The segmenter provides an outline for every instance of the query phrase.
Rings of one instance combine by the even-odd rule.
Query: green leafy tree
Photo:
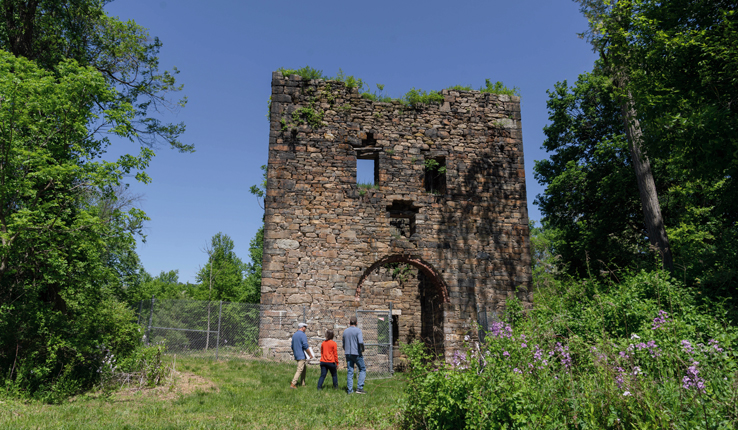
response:
[[[255,236],[250,242],[249,249],[250,262],[244,264],[244,272],[243,291],[241,301],[252,303],[259,303],[261,294],[262,262],[263,258],[264,236],[264,226],[260,227]]]
[[[261,295],[262,264],[263,258],[264,236],[264,226],[262,225],[257,231],[256,235],[250,242],[249,250],[250,262],[245,264],[244,272],[245,274],[244,285],[245,301],[253,303],[259,303]],[[262,182],[257,185],[253,185],[249,190],[251,194],[257,197],[257,200],[264,198],[266,194],[267,182],[267,165],[261,165],[262,175]],[[259,200],[259,205],[264,208],[263,204]]]
[[[161,271],[160,274],[154,277],[144,270],[141,269],[139,294],[131,301],[133,305],[137,304],[142,300],[150,300],[153,295],[157,300],[164,299],[188,299],[192,293],[194,286],[180,282],[178,270],[165,271]]]
[[[132,316],[105,287],[120,276],[109,262],[109,238],[123,238],[120,227],[127,224],[137,224],[142,216],[140,212],[115,209],[103,217],[101,207],[91,202],[90,193],[115,187],[124,176],[147,167],[152,152],[146,149],[138,156],[125,156],[114,162],[100,161],[96,157],[107,145],[107,141],[92,139],[88,129],[92,122],[107,122],[111,133],[126,137],[134,109],[128,104],[113,105],[98,117],[91,110],[96,103],[117,100],[118,94],[95,69],[81,66],[71,59],[60,62],[53,72],[41,69],[28,60],[0,51],[0,210],[0,340],[0,367],[14,386],[28,393],[48,392],[52,386],[64,392],[75,391],[96,379],[96,357],[102,344],[122,355],[134,348],[137,334],[130,323]]]
[[[649,262],[647,232],[642,218],[637,186],[617,101],[608,77],[597,73],[587,73],[580,76],[575,85],[570,88],[566,82],[556,84],[547,101],[550,124],[544,128],[546,139],[542,146],[551,154],[549,159],[537,161],[534,168],[536,179],[547,188],[535,201],[544,216],[545,225],[552,236],[553,246],[568,270],[581,276],[586,276],[592,267],[596,273],[609,267],[623,267],[635,262],[645,263]]]
[[[182,88],[176,84],[176,68],[171,71],[160,71],[158,54],[162,44],[158,38],[151,38],[146,29],[131,21],[122,21],[106,14],[103,7],[109,0],[3,0],[0,6],[0,48],[13,54],[33,61],[42,68],[53,71],[60,62],[72,59],[82,66],[90,66],[100,73],[109,87],[118,89],[114,97],[97,100],[87,108],[99,115],[104,111],[125,106],[133,107],[126,125],[127,137],[149,147],[162,140],[182,152],[193,152],[194,146],[181,142],[180,137],[185,129],[184,123],[166,124],[156,117],[157,112],[164,109],[175,110],[185,105],[187,99],[171,100],[170,96]],[[98,124],[99,130],[107,131],[107,124]]]
[[[161,140],[184,152],[194,149],[178,140],[185,127],[181,124],[163,124],[156,116],[157,111],[184,106],[184,100],[173,101],[168,98],[179,89],[174,80],[175,72],[158,71],[159,40],[149,38],[147,31],[131,21],[123,22],[104,13],[104,0],[8,0],[0,3],[0,210],[0,366],[5,374],[6,386],[25,394],[58,398],[88,386],[95,381],[103,349],[122,357],[135,348],[139,335],[123,302],[131,302],[141,288],[134,237],[147,217],[117,192],[124,178],[131,175],[144,182],[150,181],[145,171],[154,154],[152,149]],[[140,142],[140,153],[123,155],[117,160],[105,161],[100,158],[108,148],[111,136]]]
[[[673,272],[673,259],[649,157],[644,151],[644,133],[634,93],[638,88],[632,84],[632,76],[639,73],[638,65],[631,61],[633,54],[629,41],[631,28],[635,20],[634,5],[641,2],[638,0],[577,0],[582,5],[581,10],[589,20],[590,30],[584,34],[592,44],[594,50],[599,53],[602,61],[600,65],[604,74],[609,77],[613,86],[615,98],[620,109],[620,115],[629,146],[631,162],[636,177],[644,220],[650,243],[659,250],[664,268]]]
[[[244,281],[244,273],[248,268],[234,252],[234,242],[227,234],[217,233],[211,240],[210,244],[204,250],[208,257],[207,263],[201,268],[196,277],[198,285],[193,293],[195,298],[200,300],[242,302],[253,300],[253,292],[248,289]]]

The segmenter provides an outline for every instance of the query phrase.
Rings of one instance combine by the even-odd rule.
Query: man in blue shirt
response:
[[[348,373],[347,378],[347,386],[349,395],[353,393],[353,381],[354,365],[357,365],[359,369],[358,381],[356,394],[365,394],[363,388],[366,375],[366,368],[363,357],[364,345],[362,330],[356,327],[357,320],[354,315],[350,319],[350,327],[343,331],[343,348],[346,355],[346,360]]]
[[[311,353],[307,340],[307,337],[305,333],[307,329],[307,323],[298,323],[298,329],[292,337],[292,349],[294,357],[297,362],[297,370],[292,380],[290,388],[295,389],[300,381],[302,386],[305,386],[306,370],[306,350],[310,355],[310,359],[314,358]]]

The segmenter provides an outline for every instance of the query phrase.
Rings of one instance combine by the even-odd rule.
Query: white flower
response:
[[[625,391],[623,394],[623,396],[629,396],[632,394],[628,391]]]

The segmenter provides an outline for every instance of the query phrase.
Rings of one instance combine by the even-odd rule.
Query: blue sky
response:
[[[131,191],[144,195],[140,206],[151,218],[146,227],[147,241],[139,244],[138,251],[146,270],[156,276],[162,270],[179,270],[180,280],[194,282],[197,271],[207,260],[202,250],[214,234],[222,231],[234,240],[236,254],[248,261],[248,244],[261,224],[263,211],[247,189],[261,180],[260,166],[267,163],[268,141],[267,101],[270,95],[271,72],[281,67],[296,68],[309,65],[333,77],[340,69],[371,84],[382,83],[387,94],[397,98],[412,88],[439,89],[459,84],[478,88],[488,79],[520,88],[522,99],[522,117],[529,215],[535,221],[541,217],[532,200],[543,191],[533,178],[534,161],[548,156],[540,149],[544,136],[542,130],[547,123],[546,92],[558,81],[574,82],[579,74],[591,70],[595,57],[588,44],[575,35],[588,27],[573,1],[526,0],[450,1],[297,2],[288,0],[259,2],[222,0],[198,1],[117,0],[105,6],[109,14],[125,20],[133,19],[164,43],[160,55],[162,69],[177,67],[189,104],[178,113],[163,112],[163,119],[188,125],[183,141],[194,144],[197,152],[185,155],[164,147],[159,148],[148,172],[154,181],[146,186],[131,180]],[[128,142],[117,143],[114,152],[127,151]]]

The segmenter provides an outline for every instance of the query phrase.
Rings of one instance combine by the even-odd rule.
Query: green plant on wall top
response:
[[[514,87],[511,89],[505,86],[502,82],[498,81],[496,83],[492,84],[490,80],[486,78],[485,83],[485,87],[480,88],[480,91],[484,93],[497,94],[507,95],[512,96],[520,96],[520,92],[518,87]]]
[[[433,91],[427,92],[423,90],[413,88],[402,97],[402,102],[409,106],[416,106],[422,104],[439,103],[444,101],[444,97],[437,91]]]
[[[364,81],[352,75],[346,75],[341,68],[335,78],[324,75],[322,70],[315,69],[309,66],[297,69],[278,68],[283,76],[297,75],[306,80],[322,80],[343,82],[348,90],[356,88],[362,98],[373,101],[388,103],[398,101],[408,107],[417,107],[424,104],[443,103],[444,97],[440,91],[432,90],[428,92],[424,90],[413,88],[399,98],[394,98],[384,93],[384,84],[376,84],[378,91],[371,92]],[[294,113],[292,122],[299,124],[307,123],[315,129],[322,124],[323,113],[316,111],[315,106],[316,99],[312,99],[310,108],[301,108],[301,112],[296,117]],[[514,96],[520,96],[518,87],[509,88],[499,81],[493,83],[487,78],[484,86],[480,87],[479,91],[484,93]],[[453,91],[472,91],[472,86],[457,85],[446,88]],[[329,84],[321,94],[325,96],[332,105],[334,98]],[[345,112],[350,110],[350,104],[345,104],[338,108]],[[290,128],[283,123],[282,131]],[[311,93],[313,89],[307,89]],[[271,110],[271,99],[269,105]]]
[[[323,76],[322,70],[318,70],[306,65],[305,67],[298,69],[293,69],[279,68],[278,71],[282,73],[283,76],[287,77],[293,75],[298,75],[307,80],[318,79],[330,79],[324,75]]]

